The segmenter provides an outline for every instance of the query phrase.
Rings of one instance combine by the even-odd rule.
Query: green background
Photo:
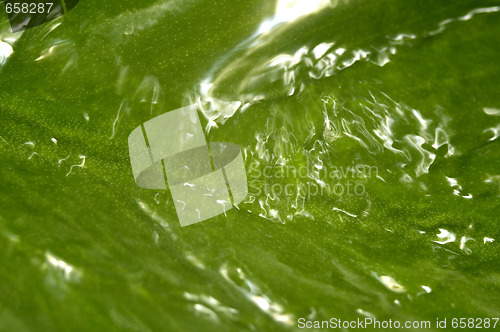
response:
[[[459,317],[500,317],[499,217],[500,159],[500,1],[480,0],[441,1],[337,0],[308,13],[314,2],[297,11],[283,9],[283,1],[182,1],[83,0],[63,17],[22,33],[12,34],[5,12],[1,16],[0,51],[12,46],[13,53],[0,59],[0,331],[296,331],[298,319],[319,320],[375,317],[379,320],[431,320]],[[129,162],[127,136],[135,127],[156,116],[197,101],[204,107],[200,114],[209,140],[233,142],[242,146],[252,187],[247,203],[211,220],[181,228],[169,192],[145,190],[135,186]],[[298,189],[313,183],[347,185],[350,180],[363,185],[363,195],[338,195],[328,191],[302,198]],[[332,179],[317,170],[366,165],[377,167],[378,177]],[[265,177],[263,169],[308,166],[307,176]],[[254,189],[287,184],[296,189],[290,194],[259,191]],[[313,49],[323,43],[331,46],[318,60]],[[266,34],[257,33],[264,26],[272,27]],[[211,82],[213,88],[206,92],[202,87]]]

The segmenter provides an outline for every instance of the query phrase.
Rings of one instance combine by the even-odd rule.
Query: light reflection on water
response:
[[[434,32],[423,31],[419,33],[397,33],[386,37],[386,45],[370,46],[363,48],[350,48],[346,45],[335,46],[335,40],[322,42],[313,46],[304,45],[297,48],[294,53],[286,53],[262,56],[262,49],[273,47],[273,38],[278,38],[283,30],[291,29],[309,16],[331,7],[328,1],[297,1],[281,0],[278,4],[275,16],[263,22],[257,33],[238,45],[211,68],[206,78],[201,82],[196,95],[190,99],[199,104],[210,122],[209,126],[215,126],[215,121],[223,123],[240,109],[267,98],[266,91],[277,88],[273,83],[278,82],[283,94],[290,96],[302,91],[306,84],[313,84],[310,80],[317,80],[334,75],[361,61],[366,61],[382,67],[389,63],[391,57],[396,55],[398,48],[410,45],[415,40],[445,32],[445,27],[454,22],[467,21],[479,14],[499,12],[500,7],[491,7],[475,9],[463,16],[435,23],[440,27]],[[233,80],[238,77],[237,82],[236,94],[227,94],[221,98],[225,92],[218,91],[225,81]],[[306,75],[309,79],[304,79]]]
[[[463,16],[435,23],[438,27],[429,26],[428,30],[393,34],[387,37],[385,45],[356,48],[336,43],[335,38],[312,45],[304,45],[289,53],[272,53],[272,40],[298,21],[327,8],[323,1],[316,1],[307,9],[301,10],[301,15],[286,10],[263,22],[256,33],[238,46],[212,68],[191,100],[199,104],[208,121],[207,132],[224,124],[231,118],[242,119],[257,105],[269,105],[267,118],[255,133],[255,141],[243,151],[247,164],[262,169],[269,166],[285,168],[294,165],[306,164],[308,170],[304,177],[287,177],[285,181],[292,185],[291,193],[261,193],[249,196],[242,208],[258,216],[283,224],[304,218],[318,222],[326,214],[318,213],[317,206],[310,204],[311,197],[300,190],[311,182],[324,188],[330,179],[322,175],[318,170],[336,165],[335,155],[343,152],[339,146],[350,139],[352,148],[359,150],[357,163],[378,165],[381,171],[373,181],[385,182],[395,178],[410,191],[417,186],[423,196],[432,196],[430,188],[436,180],[434,176],[426,177],[432,170],[432,166],[448,159],[457,161],[461,153],[450,141],[454,133],[450,128],[450,113],[438,109],[434,118],[426,118],[421,111],[394,99],[375,86],[359,84],[356,88],[343,87],[342,92],[325,91],[320,100],[313,104],[300,103],[301,96],[307,96],[310,87],[317,85],[317,81],[326,80],[359,63],[384,67],[397,57],[398,50],[420,40],[443,33],[450,24],[469,20],[478,14],[498,12],[500,7],[474,9]],[[366,194],[348,198],[337,197],[320,207],[338,216],[340,224],[348,220],[363,224],[367,217],[374,219],[372,203],[368,182],[364,182],[368,189]],[[470,228],[460,234],[447,230],[446,222],[434,237],[424,231],[419,232],[421,236],[455,254],[460,251],[468,255],[472,253],[469,243],[477,241]],[[459,183],[460,179],[440,174],[439,179],[450,187],[449,194],[468,199],[474,199]],[[372,272],[376,279],[395,294],[406,293],[407,289],[392,277]],[[303,114],[298,118],[296,109],[277,106],[273,98],[295,98]],[[247,294],[264,312],[270,308],[269,299],[262,295],[255,297],[251,289]],[[430,294],[435,287],[424,285],[407,295],[411,302],[415,297]],[[497,126],[484,130],[491,133],[490,141],[497,140],[499,131]],[[498,109],[484,108],[485,115],[498,116]],[[259,187],[279,181],[271,179],[265,179],[257,183]],[[367,317],[375,317],[375,315],[358,307],[357,312]],[[224,88],[228,81],[236,82],[230,91]],[[498,182],[496,177],[489,176],[485,182]],[[495,240],[483,235],[485,244]],[[393,299],[394,306],[401,306],[400,300]],[[332,227],[332,218],[327,218],[328,222]],[[323,199],[332,193],[322,194]],[[387,164],[381,160],[391,160]]]
[[[272,106],[263,129],[256,132],[254,145],[245,149],[247,165],[256,162],[259,166],[276,165],[285,166],[296,162],[296,155],[302,155],[312,169],[332,163],[326,160],[336,152],[335,141],[347,138],[356,141],[363,152],[383,158],[389,154],[394,162],[390,169],[382,169],[382,173],[398,174],[400,182],[411,186],[415,181],[426,193],[428,186],[425,180],[421,180],[438,158],[451,158],[462,154],[450,143],[449,116],[444,114],[439,119],[426,119],[420,111],[393,99],[375,87],[357,88],[351,91],[343,87],[344,92],[331,94],[326,90],[321,100],[323,107],[305,105],[305,116],[299,120],[293,112]],[[191,100],[199,104],[208,121],[206,130],[209,131],[233,117],[242,117],[252,105],[269,101],[278,96],[296,97],[300,94],[306,94],[309,87],[320,81],[336,75],[360,61],[382,67],[389,63],[399,48],[407,46],[415,41],[444,32],[446,27],[455,22],[467,21],[479,14],[498,12],[500,7],[492,7],[475,9],[461,16],[434,23],[439,29],[401,33],[386,36],[386,44],[378,47],[352,48],[344,44],[337,46],[335,40],[321,42],[313,46],[299,46],[294,53],[273,54],[271,42],[287,29],[291,29],[308,17],[331,7],[327,2],[319,0],[314,2],[290,1],[279,1],[275,15],[263,22],[256,33],[236,47],[212,68]],[[315,214],[305,208],[306,198],[300,191],[302,185],[313,182],[325,187],[325,179],[320,178],[311,171],[305,178],[296,179],[292,195],[267,194],[248,197],[246,209],[260,216],[283,223],[293,220],[295,216],[307,216],[313,219]],[[356,205],[366,207],[353,213],[366,216],[370,202],[369,196],[356,198]],[[462,193],[462,186],[452,184],[453,194],[469,199],[473,197],[470,193]],[[237,82],[231,93],[224,92],[225,81]],[[489,140],[495,140],[498,136],[497,128],[487,128],[493,135]],[[486,108],[485,113],[489,115],[497,115],[494,108]],[[446,146],[446,155],[438,156],[437,151]],[[349,104],[349,100],[356,98],[363,100],[358,104]],[[334,209],[352,210],[340,203]],[[322,123],[317,121],[321,111]],[[378,177],[383,182],[386,175]]]

